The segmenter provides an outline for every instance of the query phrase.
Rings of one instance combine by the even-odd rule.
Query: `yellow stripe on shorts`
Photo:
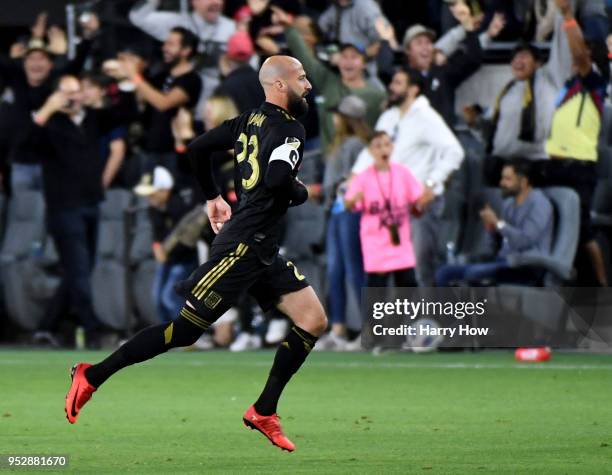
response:
[[[244,245],[241,242],[236,249],[236,250],[231,252],[228,256],[224,257],[221,261],[205,274],[200,280],[194,287],[192,291],[192,295],[196,295],[207,282],[216,275],[216,273],[224,268],[229,261],[235,254],[241,250]]]
[[[201,299],[206,293],[214,284],[217,280],[223,276],[246,252],[249,247],[241,243],[233,254],[234,256],[229,259],[223,268],[219,268],[219,269],[209,280],[208,278],[204,284],[204,287],[199,290],[194,294],[196,298]]]

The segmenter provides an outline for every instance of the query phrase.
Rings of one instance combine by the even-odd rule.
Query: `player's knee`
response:
[[[304,328],[314,336],[318,337],[322,335],[326,330],[328,325],[328,320],[326,315],[322,308],[320,310],[313,312],[308,316],[306,320],[308,328]]]

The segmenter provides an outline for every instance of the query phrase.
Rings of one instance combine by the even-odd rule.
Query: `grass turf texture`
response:
[[[66,422],[62,408],[69,383],[68,370],[74,361],[97,361],[106,353],[0,351],[0,454],[68,454],[69,466],[58,473],[442,473],[609,473],[612,469],[612,403],[612,357],[554,353],[552,362],[536,365],[515,363],[510,352],[417,355],[405,354],[339,354],[313,353],[304,368],[289,385],[279,407],[286,434],[298,445],[294,454],[283,453],[259,434],[242,426],[241,415],[259,394],[274,354],[270,352],[234,354],[226,352],[192,353],[174,352],[119,373],[97,392],[74,427]]]

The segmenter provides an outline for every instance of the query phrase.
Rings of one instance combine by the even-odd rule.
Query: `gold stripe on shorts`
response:
[[[205,274],[200,280],[194,287],[192,291],[192,295],[197,295],[201,289],[205,286],[210,279],[214,278],[214,276],[226,266],[231,258],[237,253],[241,250],[244,244],[240,243],[236,249],[236,250],[231,252],[228,256],[224,257],[221,261]]]
[[[248,245],[240,244],[236,250],[232,253],[234,257],[230,257],[229,259],[223,267],[218,269],[218,270],[211,278],[206,280],[203,287],[194,294],[196,298],[201,299],[206,293],[214,284],[221,277],[244,255],[248,249]]]

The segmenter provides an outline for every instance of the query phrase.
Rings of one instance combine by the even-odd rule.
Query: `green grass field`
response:
[[[69,381],[68,368],[76,361],[98,361],[104,353],[0,351],[0,454],[69,454],[70,465],[58,473],[356,473],[612,473],[612,356],[554,354],[551,362],[539,365],[515,364],[511,352],[416,355],[406,354],[339,354],[313,353],[305,367],[289,385],[279,408],[286,433],[299,446],[293,454],[281,452],[260,435],[242,426],[241,414],[258,395],[274,354],[270,352],[232,354],[228,352],[172,353],[119,373],[94,395],[75,426],[68,425],[62,408]]]

